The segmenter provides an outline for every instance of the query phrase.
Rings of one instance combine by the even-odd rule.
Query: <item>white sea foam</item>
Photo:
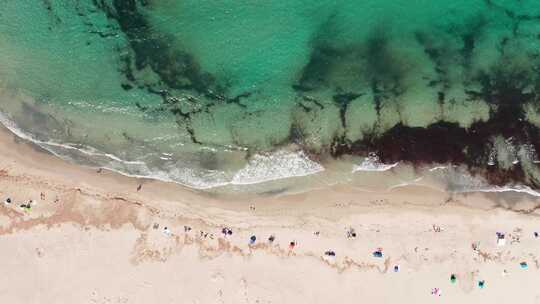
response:
[[[440,170],[445,170],[449,168],[449,166],[437,166],[432,168],[431,169],[430,167],[429,172],[434,172]]]
[[[352,172],[365,171],[386,171],[391,169],[397,166],[398,164],[397,162],[393,164],[385,164],[380,162],[380,158],[374,153],[369,153],[367,157],[363,160],[361,164],[353,166]]]
[[[98,162],[100,163],[89,167],[100,167],[126,176],[138,178],[149,178],[167,182],[174,182],[188,187],[200,189],[207,189],[222,186],[228,183],[222,179],[205,180],[203,176],[195,174],[193,169],[186,168],[166,171],[158,169],[150,169],[145,162],[124,160],[119,157],[109,153],[104,153],[92,147],[82,145],[65,143],[58,143],[51,141],[46,141],[40,140],[20,129],[13,120],[6,115],[0,112],[0,123],[18,137],[33,143],[43,148],[56,156],[65,160],[74,161],[72,156],[68,155],[68,151],[85,155],[89,161]],[[96,160],[101,158],[101,162]]]
[[[532,196],[539,197],[540,197],[540,192],[534,190],[527,186],[513,185],[514,186],[494,187],[489,187],[483,188],[467,191],[468,192],[513,192],[524,193]]]
[[[536,191],[529,187],[524,185],[515,185],[495,186],[491,185],[483,178],[479,176],[473,176],[470,174],[463,168],[456,166],[448,165],[450,166],[440,166],[429,169],[429,173],[433,173],[432,178],[436,178],[442,184],[448,186],[448,191],[459,193],[484,192],[515,192],[522,193],[538,197],[540,197],[540,192]]]
[[[83,145],[40,140],[22,130],[6,115],[0,112],[0,123],[17,136],[41,147],[58,157],[69,161],[77,162],[74,155],[83,156],[84,162],[88,162],[90,167],[100,167],[130,177],[155,179],[161,181],[177,183],[191,188],[202,189],[207,189],[229,185],[244,185],[260,183],[284,178],[314,174],[324,170],[321,165],[309,159],[303,151],[295,152],[279,151],[274,153],[254,155],[245,167],[234,174],[216,170],[210,170],[199,168],[192,168],[184,164],[171,160],[171,154],[163,154],[158,158],[164,162],[160,165],[164,168],[149,167],[147,163],[142,161],[129,161],[112,154],[102,152],[92,147]]]
[[[66,143],[58,143],[51,141],[44,141],[37,139],[30,135],[24,132],[10,119],[4,114],[0,112],[0,123],[17,136],[25,140],[29,141],[38,145],[44,148],[58,157],[62,156],[52,148],[54,147],[69,150],[76,150],[76,151],[89,156],[100,157],[105,157],[110,159],[114,161],[117,161],[129,164],[143,164],[142,162],[134,161],[127,161],[123,160],[116,156],[112,154],[104,153],[92,147],[78,144]]]
[[[257,154],[253,156],[245,167],[237,172],[234,176],[231,183],[239,185],[246,184],[252,184],[291,177],[296,177],[314,174],[324,170],[323,166],[318,163],[311,160],[301,151],[296,152],[280,151],[268,154]]]
[[[83,145],[40,140],[22,130],[6,115],[0,112],[0,123],[17,136],[38,145],[58,157],[71,161],[78,162],[73,157],[77,155],[95,165],[88,165],[92,167],[101,167],[127,176],[139,178],[147,178],[176,183],[192,188],[201,189],[208,189],[230,185],[245,185],[261,183],[291,177],[305,176],[324,171],[324,166],[310,159],[301,151],[278,151],[273,153],[257,154],[252,157],[244,167],[234,174],[216,170],[210,170],[199,168],[193,168],[170,159],[171,154],[162,154],[163,160],[168,164],[161,167],[149,167],[147,163],[142,161],[129,161],[112,154],[100,151],[92,147]],[[427,170],[431,173],[437,174],[444,183],[450,186],[449,190],[455,192],[517,192],[540,197],[540,192],[526,186],[512,185],[501,187],[491,186],[481,178],[472,176],[456,166],[438,166]],[[352,172],[365,171],[386,171],[395,167],[399,164],[382,164],[376,154],[371,153],[360,165],[355,165]],[[396,185],[391,188],[413,185],[423,179],[421,177],[415,180]]]
[[[395,189],[400,188],[417,185],[419,184],[415,184],[423,180],[425,178],[423,177],[419,177],[409,182],[402,182],[400,183],[389,187],[387,190],[391,190]]]

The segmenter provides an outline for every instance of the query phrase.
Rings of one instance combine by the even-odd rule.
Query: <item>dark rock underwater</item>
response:
[[[521,183],[540,189],[540,176],[536,151],[540,149],[540,87],[540,11],[523,9],[529,4],[518,1],[477,1],[481,9],[472,15],[428,27],[424,24],[402,33],[393,23],[381,19],[351,38],[342,38],[344,29],[339,11],[327,15],[312,32],[307,43],[309,51],[300,69],[291,68],[291,80],[282,90],[291,92],[292,100],[265,106],[265,84],[248,89],[236,85],[233,75],[207,70],[198,53],[172,33],[161,30],[150,15],[161,3],[151,0],[92,0],[90,4],[81,5],[77,14],[94,34],[105,40],[120,36],[124,38],[125,43],[117,43],[117,69],[122,78],[120,89],[126,92],[142,91],[160,98],[160,104],[131,101],[137,110],[149,116],[172,115],[181,130],[188,133],[192,146],[237,146],[246,150],[246,158],[261,151],[270,151],[293,145],[305,151],[311,159],[323,162],[329,157],[337,159],[348,155],[365,156],[375,152],[382,163],[402,162],[418,166],[441,164],[465,165],[473,174],[479,174],[495,185]],[[278,124],[289,131],[271,135],[272,125],[255,140],[246,140],[242,134],[251,126],[238,123],[244,119],[252,121],[272,121],[270,107],[289,119]],[[200,130],[207,120],[214,121],[226,120],[225,126],[240,124],[230,132],[230,144],[205,136],[208,130]],[[41,0],[42,4],[59,27],[63,20],[56,12],[61,1]],[[234,109],[234,118],[221,118],[220,109]],[[93,22],[89,15],[105,15],[107,24]],[[471,116],[462,121],[463,113]],[[471,114],[476,108],[480,114]]]

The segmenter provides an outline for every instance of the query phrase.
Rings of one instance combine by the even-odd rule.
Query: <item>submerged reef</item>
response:
[[[499,185],[518,182],[523,182],[536,188],[540,185],[536,153],[540,148],[540,131],[538,121],[529,121],[531,112],[537,112],[540,107],[540,48],[519,49],[525,41],[535,40],[536,46],[540,46],[540,31],[530,35],[520,35],[520,22],[524,20],[539,20],[539,16],[517,15],[506,9],[503,14],[510,19],[511,29],[496,40],[497,53],[486,63],[477,49],[479,45],[490,43],[482,40],[490,21],[483,15],[477,16],[463,25],[452,24],[447,28],[433,32],[419,30],[414,33],[414,38],[428,60],[432,62],[432,73],[423,75],[415,66],[418,62],[417,58],[403,53],[402,48],[392,45],[388,34],[380,27],[368,34],[365,40],[341,48],[324,44],[314,43],[309,62],[304,68],[293,87],[304,101],[307,95],[315,104],[323,103],[314,96],[329,91],[334,93],[333,97],[340,114],[342,129],[335,129],[335,135],[323,151],[314,151],[315,154],[327,152],[334,157],[349,155],[365,156],[369,152],[375,152],[383,163],[407,162],[414,165],[435,164],[447,164],[466,165],[472,173],[483,174],[492,184]],[[404,116],[401,109],[406,109],[416,96],[404,95],[422,85],[424,91],[435,91],[429,103],[438,105],[440,112],[432,116],[431,122],[421,125],[408,125],[407,120],[415,120]],[[347,122],[347,109],[350,103],[369,103],[377,117],[370,128],[362,129],[360,138],[351,138],[348,134],[355,124]],[[473,111],[480,102],[488,109],[487,117],[477,117],[467,124],[460,123],[460,119],[445,113],[445,109],[458,105],[467,111]],[[394,111],[397,118],[389,125],[380,114],[386,111]],[[295,130],[294,142],[301,142],[297,135],[304,132]],[[312,108],[306,108],[302,100],[299,108],[306,112]],[[425,115],[422,108],[412,115]],[[305,149],[310,150],[310,146],[306,144]],[[501,145],[501,137],[506,144]],[[348,77],[342,77],[346,72]]]
[[[365,18],[347,17],[347,3],[332,3],[320,10],[329,13],[305,14],[306,8],[293,19],[305,18],[310,29],[291,29],[292,33],[266,31],[257,34],[263,39],[290,44],[291,53],[295,53],[286,69],[278,69],[280,78],[258,76],[262,81],[248,81],[262,63],[255,60],[249,68],[237,67],[223,59],[213,66],[209,57],[228,56],[228,52],[203,49],[176,32],[191,30],[185,23],[169,31],[162,30],[165,17],[156,15],[174,5],[180,11],[189,9],[189,5],[147,0],[92,0],[90,4],[77,7],[77,18],[81,18],[89,31],[108,43],[115,42],[117,70],[121,78],[120,88],[127,95],[138,90],[150,94],[161,102],[154,104],[128,100],[146,116],[166,114],[175,119],[179,132],[187,132],[191,146],[236,148],[246,150],[246,158],[257,152],[273,150],[292,145],[300,148],[314,159],[339,158],[348,155],[367,156],[374,152],[383,163],[407,162],[416,166],[448,163],[467,166],[471,172],[484,175],[491,183],[498,185],[519,182],[538,188],[540,184],[537,153],[540,147],[540,13],[528,8],[535,2],[485,0],[471,1],[472,13],[456,12],[450,5],[444,18],[402,23],[391,16]],[[64,15],[58,1],[41,1],[51,19],[50,31],[62,26]],[[271,51],[259,47],[259,41],[247,48],[231,45],[230,52],[238,51],[240,56],[250,58],[253,53]],[[226,40],[228,44],[242,43],[243,35]],[[238,49],[248,49],[249,53],[240,54]],[[290,41],[280,36],[296,38]]]

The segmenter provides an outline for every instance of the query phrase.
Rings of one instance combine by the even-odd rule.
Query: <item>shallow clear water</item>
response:
[[[294,184],[324,185],[357,179],[359,174],[381,174],[373,164],[385,163],[388,170],[394,163],[435,166],[441,163],[466,166],[470,173],[484,175],[489,183],[499,185],[520,183],[537,189],[539,179],[536,151],[540,142],[539,130],[540,6],[533,0],[375,1],[242,1],[105,0],[83,1],[50,0],[4,0],[0,5],[0,106],[4,121],[57,155],[83,164],[110,168],[125,173],[175,181],[196,188],[246,184],[316,174]],[[383,184],[401,181],[383,176]],[[275,182],[285,188],[287,182]]]

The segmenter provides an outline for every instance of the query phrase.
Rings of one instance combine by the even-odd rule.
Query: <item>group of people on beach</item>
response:
[[[507,239],[510,239],[509,244],[519,242],[521,234],[512,233],[508,234],[504,232],[498,231],[495,234],[496,245],[500,247],[507,245]],[[35,200],[30,199],[19,204],[19,208],[28,212],[37,204]],[[354,228],[350,227],[346,229],[345,236],[349,239],[353,239],[357,237],[357,233]],[[233,229],[228,227],[223,227],[221,230],[221,234],[226,238],[233,235]],[[372,253],[373,258],[383,258],[384,253],[382,248],[376,248]],[[329,249],[323,252],[323,255],[329,258],[334,258],[337,256],[336,251]],[[256,235],[251,235],[248,240],[248,245],[253,246],[256,244],[258,239]],[[431,294],[437,296],[442,296],[442,290],[438,287],[431,288]],[[480,242],[473,242],[471,246],[474,252],[480,253]],[[484,289],[486,286],[486,281],[483,279],[479,279],[476,286],[480,289]],[[455,284],[459,278],[456,274],[452,273],[449,278],[451,283]],[[288,246],[289,250],[293,250],[298,244],[296,240],[294,240],[289,242]],[[519,267],[524,270],[528,269],[528,263],[525,261],[519,261]],[[14,200],[10,197],[4,199],[4,205],[10,205],[14,204]],[[439,225],[432,225],[433,231],[438,233],[444,231]],[[163,233],[168,236],[172,235],[171,231],[166,225],[162,229]],[[276,236],[272,234],[267,239],[268,243],[272,244],[276,241]],[[394,272],[399,272],[401,267],[397,264],[392,267]],[[193,229],[188,226],[184,226],[184,232],[187,233]],[[532,234],[534,238],[539,238],[540,236],[539,232],[535,231]],[[154,230],[159,228],[159,224],[155,223],[153,226]],[[503,272],[503,276],[507,276],[509,272],[505,269]],[[320,235],[320,231],[315,231],[314,233],[315,237]],[[41,199],[45,200],[45,195],[41,192]],[[208,233],[204,234],[201,230],[201,235],[206,238]],[[250,210],[254,210],[254,206],[250,206]]]
[[[29,212],[31,209],[36,203],[34,200],[30,200],[23,202],[20,205],[19,203],[19,208],[24,211]],[[9,197],[4,200],[4,204],[7,205],[11,205],[13,202],[13,200]]]

